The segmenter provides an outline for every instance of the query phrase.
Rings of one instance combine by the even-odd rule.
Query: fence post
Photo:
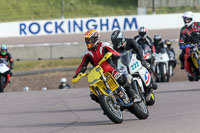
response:
[[[156,14],[155,9],[155,0],[152,0],[152,14]]]
[[[61,2],[62,10],[61,8],[62,19],[64,19],[64,0],[61,0]]]

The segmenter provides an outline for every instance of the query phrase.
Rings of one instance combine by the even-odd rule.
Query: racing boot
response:
[[[152,80],[152,88],[155,90],[157,90],[158,87],[156,82]]]
[[[180,69],[183,70],[184,68],[184,63],[182,61],[181,64]]]
[[[132,90],[131,83],[130,85],[125,75],[123,74],[122,74],[117,78],[117,82],[122,86],[123,86],[123,87],[126,91],[127,94],[131,101],[133,100],[134,102],[141,101],[141,98],[138,96],[137,95],[133,89]]]
[[[181,64],[180,69],[183,70],[184,68],[184,59],[180,58],[180,62]]]
[[[128,88],[130,89],[126,89],[127,94],[131,101],[133,101],[135,103],[136,102],[140,102],[141,100],[141,99],[132,88]]]

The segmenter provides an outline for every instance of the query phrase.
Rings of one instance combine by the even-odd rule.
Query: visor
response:
[[[90,48],[96,43],[97,39],[98,38],[93,38],[95,37],[91,38],[85,38],[85,41],[88,48]]]
[[[184,23],[189,23],[193,20],[191,18],[183,17]]]
[[[115,40],[115,44],[117,44],[117,48],[118,50],[121,46],[122,48],[122,46],[125,41],[125,39],[123,38],[118,38]]]
[[[144,37],[146,34],[146,32],[140,32],[140,34],[139,32],[140,36]]]

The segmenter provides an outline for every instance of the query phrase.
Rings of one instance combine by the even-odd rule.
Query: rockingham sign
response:
[[[23,22],[19,23],[19,34],[20,36],[33,35],[37,35],[56,34],[64,34],[81,33],[86,31],[90,29],[96,29],[100,31],[106,32],[107,31],[112,31],[117,29],[124,30],[134,30],[138,28],[137,19],[136,17],[132,16],[129,16],[125,17],[109,17],[97,18],[77,19],[70,19],[58,20],[29,22]]]
[[[0,23],[0,37],[16,37],[33,36],[48,35],[67,34],[71,34],[82,33],[90,29],[96,29],[101,32],[106,32],[116,30],[128,31],[133,30],[137,30],[140,26],[144,26],[148,28],[149,29],[162,29],[177,28],[181,28],[182,25],[183,27],[183,22],[181,16],[183,14],[160,14],[156,15],[146,15],[126,16],[122,16],[102,17],[86,18],[64,19],[50,20],[28,21],[16,22]],[[200,21],[200,13],[195,13],[195,15]]]

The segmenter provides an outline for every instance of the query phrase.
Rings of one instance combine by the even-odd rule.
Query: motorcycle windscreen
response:
[[[98,79],[100,79],[101,75],[103,72],[103,71],[102,67],[98,65],[98,66],[95,67],[89,72],[88,77],[88,82],[92,82]]]
[[[151,48],[148,46],[150,45],[145,44],[141,45],[141,46],[145,54],[147,53],[151,53]]]
[[[124,66],[129,66],[130,63],[132,58],[132,53],[129,51],[125,51],[121,53],[119,54],[121,54],[120,58],[121,62]]]
[[[169,53],[169,56],[170,60],[175,60],[175,56],[173,52],[171,51],[167,52]]]

